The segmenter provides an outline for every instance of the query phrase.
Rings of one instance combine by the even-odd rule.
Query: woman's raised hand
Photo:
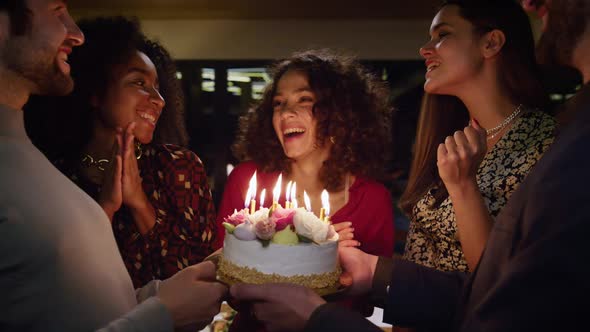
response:
[[[103,179],[101,190],[98,201],[101,206],[111,221],[115,212],[119,210],[123,202],[122,191],[122,177],[123,161],[122,157],[123,145],[123,132],[121,128],[117,128],[115,140],[112,150],[111,162],[106,170]]]
[[[448,136],[443,143],[438,146],[437,157],[437,163],[439,174],[446,187],[449,194],[456,190],[460,190],[464,185],[476,183],[476,176],[478,168],[487,152],[486,131],[480,127],[476,120],[472,120],[471,125],[467,127],[462,131],[456,131],[453,136]]]
[[[135,137],[133,133],[136,125],[135,122],[131,122],[125,130],[124,137],[124,147],[122,155],[123,160],[122,183],[122,194],[123,204],[131,208],[139,208],[143,206],[147,200],[144,193],[141,182],[142,182],[139,171],[137,160],[135,153]]]

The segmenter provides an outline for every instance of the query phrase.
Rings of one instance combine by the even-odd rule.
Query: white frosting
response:
[[[293,223],[295,227],[297,233],[310,239],[318,243],[322,243],[326,241],[329,229],[329,224],[322,221],[311,212],[309,212],[299,207],[294,215],[293,219]]]
[[[261,241],[243,241],[236,238],[232,235],[227,235],[224,240],[223,255],[225,259],[239,266],[253,268],[265,274],[275,274],[286,276],[320,274],[332,272],[336,271],[338,242],[327,242],[320,245],[312,243],[303,243],[293,246],[270,243],[267,247],[263,247]]]

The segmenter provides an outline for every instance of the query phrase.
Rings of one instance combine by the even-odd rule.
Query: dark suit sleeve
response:
[[[467,274],[455,272],[443,272],[395,257],[390,263],[390,276],[389,289],[384,304],[384,322],[397,326],[418,327],[442,331],[450,329],[453,323],[455,312]],[[374,298],[378,298],[378,291],[388,288],[379,285],[379,279],[384,280],[382,275],[386,272],[383,267],[387,265],[385,258],[380,258],[373,281],[373,288]]]
[[[382,332],[381,329],[373,324],[361,315],[346,308],[332,303],[327,303],[317,308],[312,314],[308,322],[304,331],[309,332],[323,332],[328,331],[349,332]]]
[[[469,304],[469,312],[461,330],[466,331],[502,331],[569,330],[567,325],[586,325],[588,311],[586,303],[590,294],[590,251],[588,238],[590,234],[590,190],[590,164],[586,145],[581,145],[562,154],[555,158],[559,162],[553,167],[543,172],[523,195],[524,207],[518,229],[510,231],[515,244],[510,258],[495,275],[494,285],[480,301]]]
[[[373,281],[371,297],[375,304],[385,308],[384,321],[397,326],[409,326],[434,328],[438,331],[448,330],[451,326],[454,313],[466,274],[459,273],[450,273],[442,272],[400,259],[392,259],[380,257],[376,269]],[[359,314],[338,306],[330,305],[322,305],[312,315],[305,331],[382,331]]]

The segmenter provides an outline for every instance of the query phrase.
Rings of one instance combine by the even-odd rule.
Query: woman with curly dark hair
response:
[[[393,224],[392,201],[389,191],[377,181],[382,176],[388,150],[390,109],[387,87],[362,67],[354,58],[335,54],[328,50],[310,50],[295,54],[285,60],[277,62],[271,69],[272,81],[267,87],[260,103],[250,110],[240,120],[240,127],[234,151],[238,159],[245,160],[232,171],[227,181],[218,213],[218,234],[224,234],[222,226],[223,218],[229,215],[236,209],[242,209],[250,179],[256,170],[258,194],[265,187],[270,194],[280,173],[283,177],[283,194],[288,180],[296,184],[296,200],[302,204],[304,190],[310,198],[312,210],[318,215],[321,207],[321,193],[325,188],[329,193],[331,214],[330,218],[345,245],[353,245],[371,254],[389,256],[393,255]],[[252,330],[247,315],[239,315],[231,330]],[[273,202],[269,194],[263,205],[268,206]],[[223,239],[220,235],[215,247],[221,247]],[[281,195],[279,202],[284,205],[286,195]],[[356,301],[359,305],[357,309],[362,310],[362,301]]]
[[[73,51],[69,59],[75,84],[74,91],[71,96],[33,101],[26,111],[29,118],[33,117],[35,121],[26,121],[33,140],[60,169],[101,205],[111,220],[114,234],[128,270],[136,287],[140,287],[153,279],[164,279],[175,274],[178,270],[201,261],[212,252],[215,235],[215,212],[203,164],[195,154],[184,147],[188,138],[184,124],[182,91],[176,78],[175,66],[167,51],[159,44],[149,40],[143,35],[137,22],[121,17],[109,17],[83,20],[78,23],[88,41]],[[60,108],[55,112],[48,112],[47,107]],[[34,123],[44,127],[33,128]]]
[[[310,198],[312,208],[318,216],[321,205],[320,194],[324,188],[329,192],[331,211],[331,221],[340,229],[353,227],[355,243],[366,252],[391,256],[393,249],[393,222],[391,198],[386,188],[376,181],[382,175],[388,139],[389,113],[387,88],[370,74],[354,58],[337,55],[327,50],[312,50],[294,54],[288,59],[276,63],[272,69],[273,79],[265,91],[262,101],[241,118],[240,129],[234,149],[239,160],[249,160],[238,165],[230,175],[226,185],[218,215],[218,233],[222,235],[221,220],[235,209],[242,209],[249,180],[256,170],[259,192],[264,188],[271,191],[280,172],[284,177],[282,192],[286,190],[285,184],[289,181],[296,183],[296,200],[302,203],[304,190]],[[341,233],[343,239],[353,239],[352,231]],[[219,236],[215,247],[221,247],[223,238]],[[270,205],[272,197],[267,194],[266,206]],[[282,194],[280,202],[285,202]]]

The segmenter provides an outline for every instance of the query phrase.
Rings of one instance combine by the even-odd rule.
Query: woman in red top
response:
[[[391,256],[393,252],[393,227],[392,204],[389,191],[380,183],[361,176],[356,176],[352,183],[345,184],[345,191],[348,196],[346,204],[330,216],[331,222],[335,225],[347,222],[352,223],[354,241],[348,241],[353,245],[358,245],[360,249],[366,252],[378,253],[383,256]],[[263,173],[254,161],[247,161],[237,166],[229,176],[219,211],[218,222],[221,222],[236,209],[244,208],[244,200],[250,179],[255,171],[257,171],[257,182],[258,192],[266,187],[267,194],[265,199],[264,206],[269,207],[272,203],[272,192],[280,172]],[[299,182],[295,180],[297,187],[299,207],[303,205],[302,191],[299,193]],[[311,204],[318,207],[313,211],[318,215],[322,203]],[[285,197],[283,193],[279,202],[284,207]],[[218,234],[224,234],[222,230],[218,229]],[[281,192],[285,193],[285,185]],[[345,233],[345,237],[350,233]]]
[[[195,154],[184,147],[188,137],[184,128],[182,92],[175,76],[175,67],[167,51],[158,44],[146,39],[136,22],[120,17],[85,20],[78,23],[87,37],[85,45],[74,49],[68,61],[72,67],[72,75],[76,84],[72,95],[66,97],[43,99],[38,107],[33,106],[26,110],[44,119],[31,122],[42,123],[51,131],[45,135],[33,129],[33,140],[51,160],[57,160],[56,166],[98,202],[112,221],[112,227],[120,251],[135,287],[141,287],[153,279],[166,279],[185,267],[201,261],[212,252],[215,233],[215,211],[203,164]],[[60,108],[55,112],[48,112],[47,107]]]
[[[248,161],[240,164],[232,171],[226,184],[217,219],[219,237],[215,244],[217,248],[222,247],[223,219],[237,209],[243,209],[250,178],[257,170],[257,200],[262,189],[267,188],[265,206],[272,204],[272,192],[279,173],[283,174],[281,202],[284,206],[286,183],[292,180],[296,185],[296,200],[303,206],[303,191],[310,197],[312,210],[318,215],[321,205],[321,192],[325,189],[329,192],[331,220],[338,229],[352,228],[353,232],[341,231],[341,240],[355,240],[348,242],[369,253],[388,256],[393,254],[393,224],[392,203],[390,194],[384,186],[376,181],[381,174],[387,150],[389,113],[387,89],[382,83],[367,72],[354,59],[336,55],[325,50],[296,53],[291,58],[277,63],[273,69],[273,81],[267,88],[260,104],[243,116],[237,141],[234,146],[234,151],[239,159]]]
[[[376,255],[389,256],[393,255],[393,224],[392,201],[389,191],[377,181],[382,173],[389,140],[389,121],[388,91],[383,83],[371,75],[354,59],[334,54],[326,50],[312,50],[295,54],[288,59],[277,63],[272,69],[273,79],[265,91],[262,101],[241,118],[240,131],[234,150],[239,160],[249,160],[238,165],[231,173],[226,184],[217,218],[219,239],[214,245],[218,248],[222,246],[223,220],[236,209],[243,209],[250,178],[257,171],[257,200],[263,188],[267,193],[264,205],[269,207],[272,202],[272,193],[279,174],[283,175],[283,185],[280,203],[284,206],[287,181],[296,182],[296,199],[301,207],[304,202],[303,196],[304,190],[310,198],[312,211],[318,216],[321,208],[321,193],[325,188],[329,193],[331,221],[339,232],[341,244],[358,246],[363,251]],[[239,314],[232,325],[232,330],[248,331],[258,329],[248,315]],[[363,301],[353,301],[357,310],[364,310]],[[352,301],[345,301],[351,307]]]

